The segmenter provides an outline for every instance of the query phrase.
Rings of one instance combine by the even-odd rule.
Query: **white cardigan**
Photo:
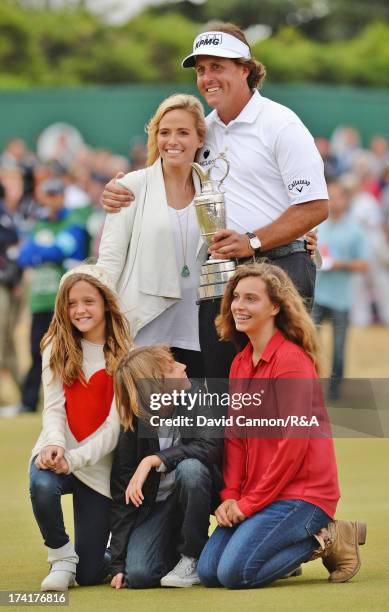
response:
[[[69,427],[65,406],[66,402],[63,384],[54,377],[49,365],[51,350],[51,344],[44,349],[42,356],[42,379],[44,395],[44,406],[42,415],[43,425],[42,431],[31,453],[30,462],[45,447],[49,445],[58,445],[65,449],[65,457],[69,466],[69,473],[73,473],[78,479],[91,488],[105,496],[110,497],[110,476],[113,454],[119,436],[120,424],[116,408],[115,398],[113,399],[108,416],[102,425],[81,442],[77,441]],[[82,339],[83,359],[83,372],[88,381],[96,371],[106,368],[103,346],[94,344]],[[85,410],[85,406],[80,406],[80,411]]]
[[[123,311],[130,323],[132,336],[135,337],[139,330],[158,316],[181,298],[180,282],[172,230],[170,222],[161,162],[160,157],[153,165],[145,169],[133,172],[118,180],[119,184],[134,193],[135,200],[129,207],[121,209],[119,213],[107,214],[99,250],[98,264],[104,267],[114,280],[118,291]],[[207,247],[200,235],[197,251],[198,261],[206,261]],[[195,186],[198,190],[198,178],[194,176]]]

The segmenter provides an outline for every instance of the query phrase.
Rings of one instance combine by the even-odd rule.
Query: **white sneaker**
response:
[[[69,587],[75,586],[75,573],[68,571],[55,569],[55,564],[50,572],[44,579],[41,584],[41,591],[67,591]]]
[[[161,579],[160,583],[162,587],[189,587],[200,583],[200,580],[196,570],[198,561],[197,559],[184,556],[181,559],[177,564],[170,572]]]
[[[70,541],[68,543],[58,549],[54,549],[48,548],[48,562],[52,565],[49,573],[43,580],[41,584],[41,591],[67,591],[69,587],[74,586],[75,582],[76,568],[79,559]]]

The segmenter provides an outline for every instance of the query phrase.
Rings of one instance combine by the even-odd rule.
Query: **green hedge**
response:
[[[40,87],[74,86],[82,84],[125,84],[136,83],[192,82],[191,71],[181,69],[181,59],[190,51],[191,43],[199,28],[199,24],[194,23],[182,14],[171,12],[157,16],[147,11],[120,27],[108,26],[81,7],[57,10],[22,9],[15,0],[0,0],[0,89],[14,89]],[[254,46],[255,55],[267,65],[270,82],[305,82],[338,83],[385,87],[389,85],[389,25],[385,23],[370,23],[357,37],[343,42],[319,43],[303,36],[298,29],[289,27],[283,28],[270,38]]]
[[[357,37],[348,41],[323,44],[317,43],[302,36],[297,29],[289,28],[283,28],[278,34],[254,46],[253,50],[255,55],[268,67],[269,79],[274,82],[307,82],[312,81],[323,83],[349,84],[384,87],[389,86],[389,25],[381,23],[372,23]]]

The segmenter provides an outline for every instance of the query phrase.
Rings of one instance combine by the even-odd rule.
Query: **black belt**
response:
[[[237,260],[238,265],[245,263],[260,262],[264,259],[268,259],[271,260],[280,258],[299,252],[307,252],[305,241],[295,240],[288,244],[273,248],[266,251],[261,251],[257,253],[251,257],[239,258]]]

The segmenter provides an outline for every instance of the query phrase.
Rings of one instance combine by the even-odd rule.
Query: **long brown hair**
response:
[[[99,280],[90,274],[84,273],[75,273],[69,275],[61,284],[56,297],[54,314],[48,330],[41,342],[41,352],[51,343],[52,344],[49,365],[54,377],[69,386],[77,379],[85,382],[82,369],[83,357],[81,342],[82,334],[72,325],[69,315],[69,293],[72,287],[79,281],[85,281],[97,289],[103,298],[106,312],[106,340],[104,346],[104,353],[107,372],[112,376],[120,359],[131,349],[132,341],[128,322],[121,311],[116,297],[113,291]]]
[[[216,326],[221,339],[232,341],[237,347],[242,348],[243,343],[248,340],[246,334],[237,331],[231,311],[231,305],[236,287],[242,279],[251,277],[260,278],[265,284],[268,297],[272,303],[279,306],[279,311],[275,318],[275,325],[287,339],[302,347],[312,360],[319,375],[321,370],[319,341],[315,326],[305,307],[303,300],[286,272],[277,266],[265,263],[254,263],[239,266],[233,277],[228,282],[222,302],[220,314],[216,320]]]
[[[134,431],[134,418],[144,417],[147,421],[146,413],[150,402],[151,393],[162,393],[164,389],[165,372],[168,365],[174,361],[173,355],[167,346],[153,346],[151,347],[142,347],[135,349],[121,359],[114,376],[114,385],[117,409],[121,423],[126,431],[129,430]]]

